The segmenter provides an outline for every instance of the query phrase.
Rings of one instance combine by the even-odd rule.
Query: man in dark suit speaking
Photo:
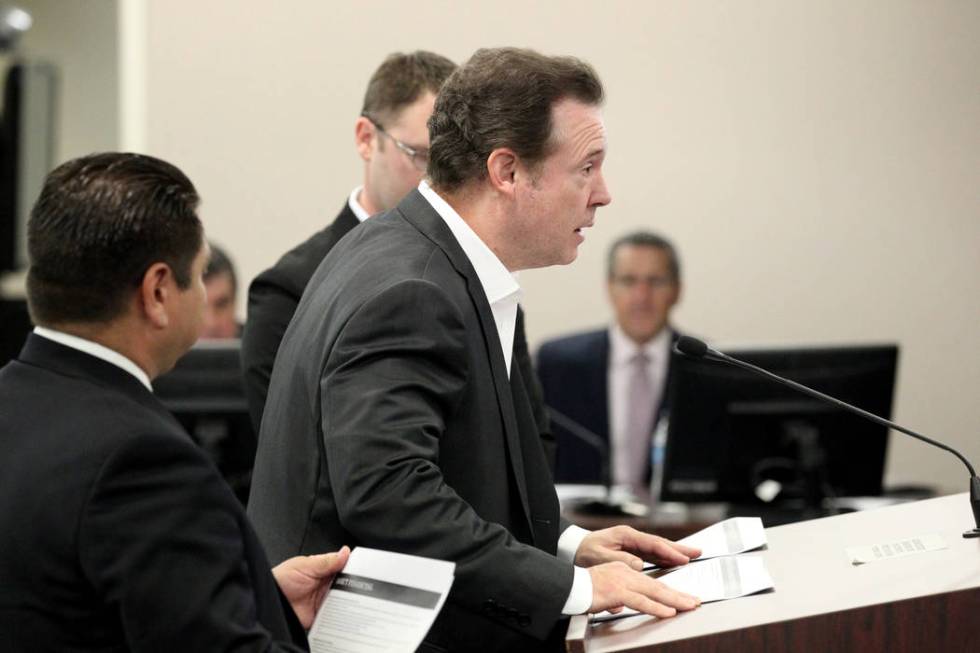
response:
[[[607,144],[599,107],[604,91],[592,67],[576,59],[507,48],[479,51],[442,85],[431,120],[429,178],[392,210],[361,225],[335,247],[316,271],[287,330],[273,375],[261,432],[249,512],[273,560],[345,541],[454,561],[457,575],[448,601],[426,638],[423,650],[560,650],[564,616],[626,605],[663,617],[697,606],[697,599],[673,591],[638,571],[642,557],[680,565],[699,552],[623,526],[591,533],[563,521],[522,371],[513,358],[520,289],[512,272],[573,261],[597,208],[611,201],[601,172]]]
[[[346,561],[347,551],[288,560],[270,573],[266,556],[239,503],[209,460],[152,395],[150,380],[169,369],[198,337],[205,305],[203,273],[209,255],[196,209],[198,197],[190,181],[176,167],[151,157],[110,152],[68,162],[49,174],[28,224],[29,257],[28,298],[36,328],[18,358],[0,370],[0,624],[0,649],[7,651],[161,651],[306,650],[305,633],[330,580]]]
[[[649,485],[652,435],[657,420],[668,412],[672,347],[678,336],[671,323],[671,313],[681,297],[681,278],[679,258],[673,245],[665,237],[643,230],[625,235],[614,242],[607,256],[607,292],[615,319],[609,327],[543,342],[538,353],[538,371],[547,404],[605,440],[609,445],[612,483],[638,488]],[[555,479],[559,483],[605,483],[597,450],[558,426],[554,427],[558,445]]]

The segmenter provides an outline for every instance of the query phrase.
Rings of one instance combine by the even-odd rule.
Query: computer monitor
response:
[[[24,345],[26,339],[33,327],[30,317],[26,300],[20,299],[10,299],[0,297],[0,368],[9,361],[17,357]]]
[[[201,340],[179,360],[173,370],[155,379],[153,383],[154,391],[168,410],[172,412],[194,439],[212,458],[225,479],[243,503],[247,501],[257,442],[251,423],[245,397],[240,359],[241,340]]]
[[[669,423],[660,497],[661,501],[751,503],[774,499],[763,494],[779,489],[778,499],[819,501],[824,496],[869,496],[881,494],[888,435],[886,428],[754,374],[723,363],[676,356],[672,380]],[[898,351],[896,345],[798,348],[780,348],[726,351],[731,355],[888,419],[891,415]]]
[[[0,74],[3,78],[0,99],[0,271],[25,269],[28,265],[26,228],[31,208],[40,192],[46,175],[56,163],[56,130],[58,111],[59,77],[54,66],[42,62],[16,61]]]

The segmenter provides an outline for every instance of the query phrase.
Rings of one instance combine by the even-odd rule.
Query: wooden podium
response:
[[[768,550],[743,555],[762,555],[776,587],[772,592],[709,604],[667,620],[640,615],[592,626],[584,615],[571,619],[565,648],[572,653],[593,653],[621,651],[670,653],[784,651],[886,651],[890,653],[980,651],[980,539],[963,539],[962,532],[975,526],[967,493],[836,516],[767,529]],[[855,566],[850,563],[844,550],[849,547],[897,541],[930,534],[940,534],[948,548]]]

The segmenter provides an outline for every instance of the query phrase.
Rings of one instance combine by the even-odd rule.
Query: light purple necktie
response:
[[[643,486],[650,454],[651,436],[653,425],[654,397],[649,373],[650,359],[645,353],[639,352],[630,361],[630,374],[629,378],[626,434],[625,459],[620,459],[621,464],[619,468],[621,475],[615,481],[635,487]]]

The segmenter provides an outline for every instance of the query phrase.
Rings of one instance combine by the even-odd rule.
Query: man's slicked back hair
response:
[[[158,261],[168,264],[180,289],[191,285],[191,264],[203,245],[203,229],[196,213],[199,197],[191,181],[176,167],[152,156],[124,153],[99,153],[68,161],[49,173],[28,222],[28,249],[30,264],[27,279],[28,302],[35,323],[44,325],[74,322],[105,322],[120,316],[149,267]]]
[[[430,161],[427,174],[434,186],[445,191],[454,191],[466,184],[487,177],[486,163],[491,152],[499,148],[508,148],[514,151],[529,168],[535,168],[549,155],[556,144],[552,132],[552,107],[561,100],[572,99],[588,105],[601,105],[604,95],[603,87],[594,69],[583,61],[573,57],[546,56],[529,49],[498,48],[479,50],[446,81],[437,97],[433,114],[429,121],[430,143]]]

